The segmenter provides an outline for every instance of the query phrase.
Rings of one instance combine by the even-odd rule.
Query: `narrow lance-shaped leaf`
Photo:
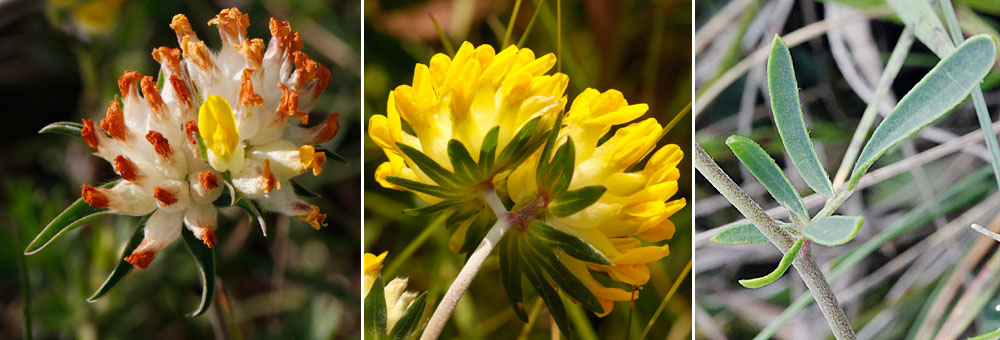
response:
[[[515,163],[520,159],[528,157],[531,153],[534,142],[540,142],[541,140],[536,141],[532,138],[541,117],[535,117],[524,124],[512,138],[508,144],[503,148],[498,157],[501,166],[509,166]]]
[[[380,274],[375,280],[372,286],[364,300],[364,326],[365,338],[370,339],[381,339],[386,334],[387,320],[387,309],[384,291],[384,282]]]
[[[397,142],[397,146],[417,167],[421,171],[437,184],[443,187],[451,187],[455,185],[454,178],[454,174],[449,171],[432,159],[420,151],[410,146]]]
[[[419,324],[425,309],[427,293],[421,293],[414,301],[411,305],[403,314],[396,323],[391,331],[390,330],[389,338],[395,340],[401,340],[410,339]]]
[[[538,164],[536,168],[536,182],[544,182],[544,178],[549,172],[549,162],[552,151],[553,150],[558,139],[558,135],[561,128],[564,115],[563,114],[559,114],[555,123],[548,133],[545,143],[541,151]]]
[[[265,218],[263,217],[262,210],[257,203],[251,200],[245,199],[238,200],[236,205],[240,207],[247,212],[249,218],[252,225],[255,218],[260,226],[262,233],[266,238],[267,234],[267,224]]]
[[[608,188],[598,185],[580,188],[576,190],[568,191],[557,197],[551,202],[548,208],[549,212],[558,217],[563,217],[571,215],[590,206],[598,200]]]
[[[459,178],[467,182],[474,182],[478,180],[479,176],[477,165],[464,145],[458,140],[453,139],[448,142],[447,148],[447,152],[455,174]]]
[[[787,270],[792,263],[795,257],[803,245],[804,239],[799,238],[782,258],[777,268],[769,274],[760,278],[739,280],[739,283],[746,288],[758,288],[763,287],[772,283],[779,279]]]
[[[44,127],[37,132],[44,134],[45,133],[60,134],[64,135],[80,137],[83,124],[78,122],[72,122],[65,121],[59,122],[52,123]]]
[[[484,137],[480,149],[480,154],[478,160],[478,166],[482,176],[490,176],[494,170],[493,168],[496,156],[496,151],[498,143],[499,126],[496,126],[489,130]]]
[[[894,145],[946,114],[963,100],[991,69],[997,55],[996,43],[993,39],[985,35],[978,35],[967,40],[952,53],[943,59],[901,99],[895,108],[875,130],[868,142],[862,150],[847,186],[848,191],[854,189],[861,177],[873,164],[880,157]]]
[[[318,198],[321,196],[313,192],[307,188],[298,183],[294,180],[289,180],[289,184],[290,183],[296,196],[304,198]]]
[[[829,216],[811,222],[804,227],[802,233],[805,237],[819,244],[826,246],[835,246],[845,244],[855,237],[860,230],[863,224],[863,218],[859,216]]]
[[[140,244],[144,237],[145,224],[149,217],[148,215],[142,218],[137,225],[124,249],[119,257],[119,261],[102,285],[86,300],[89,302],[95,302],[100,298],[109,292],[131,272],[134,266],[123,259],[130,255]]]
[[[528,318],[524,306],[521,282],[522,271],[520,267],[522,260],[520,256],[519,241],[517,238],[521,235],[516,231],[510,231],[501,240],[498,246],[499,270],[502,283],[509,301],[517,316],[524,322],[528,322]]]
[[[206,312],[212,303],[215,291],[215,271],[214,250],[200,240],[187,228],[182,228],[182,236],[184,243],[191,254],[194,258],[198,267],[202,285],[202,296],[198,307],[192,312],[187,314],[188,317],[196,317],[201,315]]]
[[[522,250],[523,253],[532,253],[529,257],[529,263],[537,265],[560,287],[565,294],[577,301],[586,309],[592,312],[597,313],[603,312],[603,308],[593,293],[585,286],[581,280],[577,277],[557,258],[555,253],[542,242],[536,239],[528,238],[526,243],[529,249]]]
[[[771,47],[767,67],[769,95],[775,122],[783,144],[794,165],[808,186],[824,197],[833,198],[834,192],[829,177],[816,153],[806,127],[799,97],[799,91],[790,53],[786,44],[776,34]]]
[[[556,151],[548,168],[548,173],[543,176],[543,181],[541,186],[548,190],[551,195],[558,196],[565,193],[571,182],[575,168],[575,145],[572,138],[567,138],[566,142]]]
[[[29,255],[36,253],[67,231],[75,228],[98,217],[112,213],[107,209],[96,208],[90,205],[81,198],[78,199],[57,216],[47,225],[25,249],[24,254]],[[121,180],[116,180],[101,186],[103,188],[110,188],[119,183]]]
[[[457,194],[453,191],[449,191],[437,185],[432,185],[416,181],[408,178],[397,176],[387,176],[386,181],[410,190],[427,194],[433,196],[445,198],[455,198]]]
[[[575,236],[564,232],[536,220],[527,228],[533,237],[546,243],[546,247],[558,249],[567,255],[580,260],[593,263],[605,265],[611,264],[609,259],[595,247]]]
[[[523,270],[525,275],[538,294],[542,299],[559,328],[565,334],[572,334],[565,308],[557,291],[555,291],[544,275],[538,268],[528,265],[524,265]],[[522,248],[521,256],[527,258],[529,252]]]
[[[711,238],[712,242],[720,244],[738,245],[745,244],[751,244],[768,242],[767,237],[762,233],[750,222],[738,224],[728,227],[715,235]]]
[[[748,138],[734,135],[725,140],[727,145],[742,163],[748,168],[751,173],[765,188],[777,202],[788,209],[798,220],[808,220],[808,213],[800,196],[791,183],[771,156],[766,153],[757,143]]]

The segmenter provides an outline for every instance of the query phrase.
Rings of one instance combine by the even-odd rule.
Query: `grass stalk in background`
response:
[[[1000,146],[998,143],[997,136],[991,132],[992,121],[989,114],[985,101],[984,95],[980,85],[976,85],[972,91],[971,96],[973,100],[976,114],[981,129],[984,133],[984,138],[991,157],[991,164],[998,187],[1000,185]],[[938,0],[949,28],[954,45],[958,46],[965,40],[962,34],[954,9],[950,0]]]
[[[522,0],[516,0],[514,6],[509,22],[506,28],[502,43],[499,50],[502,50],[508,46],[510,42],[511,33],[512,33],[515,22],[518,15]]]
[[[690,259],[685,267],[675,280],[667,294],[665,295],[660,304],[641,334],[639,338],[640,340],[644,339],[649,332],[661,313],[664,309],[681,284],[686,278],[692,267],[692,262]]]

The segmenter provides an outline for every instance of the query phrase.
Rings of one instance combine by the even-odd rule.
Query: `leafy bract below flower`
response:
[[[406,211],[411,214],[450,213],[447,224],[452,229],[451,249],[458,252],[472,251],[496,219],[481,197],[480,190],[488,187],[514,204],[508,207],[516,225],[498,245],[503,283],[518,315],[525,320],[520,284],[523,272],[555,314],[565,313],[551,285],[556,285],[589,310],[602,316],[610,312],[614,302],[635,299],[635,288],[648,282],[650,274],[647,264],[669,255],[668,246],[657,244],[673,236],[674,224],[668,219],[687,204],[683,198],[670,200],[677,191],[678,165],[684,154],[676,144],[655,149],[664,129],[654,118],[635,122],[649,109],[645,104],[629,105],[619,91],[600,92],[589,88],[579,95],[564,115],[566,74],[543,75],[556,63],[551,54],[536,59],[531,50],[510,47],[497,54],[488,44],[474,48],[466,42],[453,59],[438,53],[428,66],[417,64],[412,85],[401,85],[389,94],[387,115],[373,115],[369,123],[369,135],[385,152],[389,159],[376,170],[376,180],[386,188],[412,191],[429,205]],[[627,124],[605,139],[613,127]],[[554,315],[561,328],[566,324]]]
[[[302,127],[290,124],[290,116],[307,123],[308,117],[303,111],[308,110],[327,85],[331,73],[298,50],[303,46],[297,33],[293,34],[287,23],[272,18],[270,24],[272,38],[266,50],[261,39],[246,40],[247,15],[234,8],[224,10],[208,23],[217,25],[224,42],[221,52],[212,52],[196,37],[184,14],[175,16],[171,25],[177,34],[181,49],[158,47],[151,54],[161,66],[162,85],[151,78],[128,70],[119,80],[122,104],[112,100],[98,131],[92,120],[84,119],[81,135],[99,156],[112,163],[123,180],[108,188],[97,188],[87,185],[82,188],[84,201],[96,208],[107,208],[113,213],[139,216],[152,213],[147,222],[143,241],[125,260],[139,268],[146,268],[157,253],[180,236],[182,222],[210,248],[216,242],[217,212],[213,203],[222,193],[226,178],[230,176],[239,198],[252,199],[265,209],[300,218],[319,229],[325,217],[315,205],[307,204],[296,196],[288,180],[308,170],[318,175],[326,156],[312,145],[332,139],[339,127],[336,114],[314,127]],[[199,140],[203,140],[206,151],[199,147]]]
[[[628,123],[642,116],[648,109],[646,104],[628,105],[620,91],[612,90],[602,93],[593,89],[587,89],[574,100],[564,120],[565,125],[559,135],[562,141],[571,139],[575,153],[575,166],[568,190],[572,191],[590,186],[603,185],[608,189],[597,201],[582,210],[567,216],[545,215],[543,222],[561,231],[579,237],[609,258],[611,264],[605,265],[590,263],[557,252],[558,259],[593,292],[604,308],[603,315],[611,311],[614,301],[627,301],[634,298],[630,293],[618,288],[606,287],[592,278],[591,271],[605,273],[612,279],[630,286],[642,286],[648,282],[650,274],[647,264],[667,256],[669,252],[667,245],[643,245],[641,241],[660,242],[673,236],[675,228],[669,218],[687,204],[684,198],[669,200],[678,190],[679,171],[677,167],[683,156],[683,151],[675,144],[663,146],[652,155],[641,170],[628,171],[653,149],[663,129],[652,117],[620,128],[607,140],[598,145],[600,138],[609,132],[612,126]],[[539,194],[535,176],[538,153],[524,165],[515,170],[509,177],[507,187],[513,201],[519,205],[526,205]]]

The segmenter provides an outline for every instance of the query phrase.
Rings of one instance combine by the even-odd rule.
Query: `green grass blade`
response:
[[[214,250],[199,239],[187,228],[182,227],[182,236],[184,243],[198,265],[199,273],[202,283],[202,293],[201,300],[198,307],[192,312],[187,314],[188,317],[196,317],[201,315],[207,311],[212,303],[215,291],[215,271]]]
[[[863,218],[859,216],[829,216],[811,222],[804,227],[802,232],[805,237],[819,244],[826,246],[836,246],[844,244],[848,242],[855,237],[860,230],[863,224]]]
[[[747,288],[761,288],[774,282],[782,276],[791,265],[795,257],[801,248],[804,242],[803,239],[798,239],[789,250],[788,252],[784,254],[777,268],[769,274],[759,278],[739,280],[739,284]]]
[[[742,163],[748,168],[751,173],[765,188],[778,203],[785,207],[799,220],[808,220],[808,213],[802,199],[789,180],[771,157],[755,142],[748,138],[734,135],[725,140],[727,145]]]
[[[852,190],[863,175],[879,157],[897,143],[915,133],[925,126],[942,117],[962,101],[990,70],[997,55],[996,43],[993,39],[984,35],[978,35],[966,41],[951,54],[943,59],[903,97],[894,109],[876,129],[862,151],[855,166],[847,186],[847,190]]]
[[[833,198],[834,192],[829,177],[816,153],[806,128],[799,96],[799,90],[788,46],[776,35],[771,47],[767,65],[768,86],[772,111],[774,115],[774,119],[783,144],[794,165],[807,185],[822,196],[828,198]]]
[[[509,22],[507,26],[501,46],[501,50],[509,45],[511,35],[521,4],[522,0],[516,0],[514,6]]]
[[[93,303],[110,291],[133,270],[134,266],[123,259],[128,256],[139,246],[144,237],[145,224],[149,217],[148,215],[141,219],[131,236],[129,241],[126,245],[119,258],[119,262],[109,275],[103,284],[99,287],[97,291],[90,296],[87,301]]]
[[[438,22],[430,12],[428,15],[433,24],[441,42],[447,54],[451,56],[455,56],[456,52],[453,45],[450,40],[445,33],[441,28]]]
[[[101,209],[93,207],[80,198],[78,199],[50,222],[25,249],[24,254],[29,255],[36,253],[67,231],[74,229],[85,223],[97,218],[112,213],[107,209]],[[120,182],[120,179],[101,186],[101,188],[110,188]]]
[[[751,223],[748,222],[739,224],[729,227],[713,236],[711,239],[712,242],[720,244],[735,245],[751,244],[768,242],[767,237],[756,227]]]
[[[535,21],[544,5],[545,0],[541,0],[536,3],[535,10],[524,31],[517,45],[518,49],[522,47],[526,41],[527,38],[532,30],[534,26]]]

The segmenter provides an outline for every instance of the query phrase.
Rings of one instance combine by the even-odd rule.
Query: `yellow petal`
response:
[[[214,95],[208,95],[207,99],[201,106],[199,110],[199,115],[198,126],[207,148],[224,160],[228,160],[236,148],[239,142],[239,132],[236,127],[234,115],[228,101],[224,98]]]
[[[612,259],[612,263],[618,265],[643,264],[659,260],[669,255],[669,248],[667,244],[662,246],[648,246],[635,248],[624,252]]]

